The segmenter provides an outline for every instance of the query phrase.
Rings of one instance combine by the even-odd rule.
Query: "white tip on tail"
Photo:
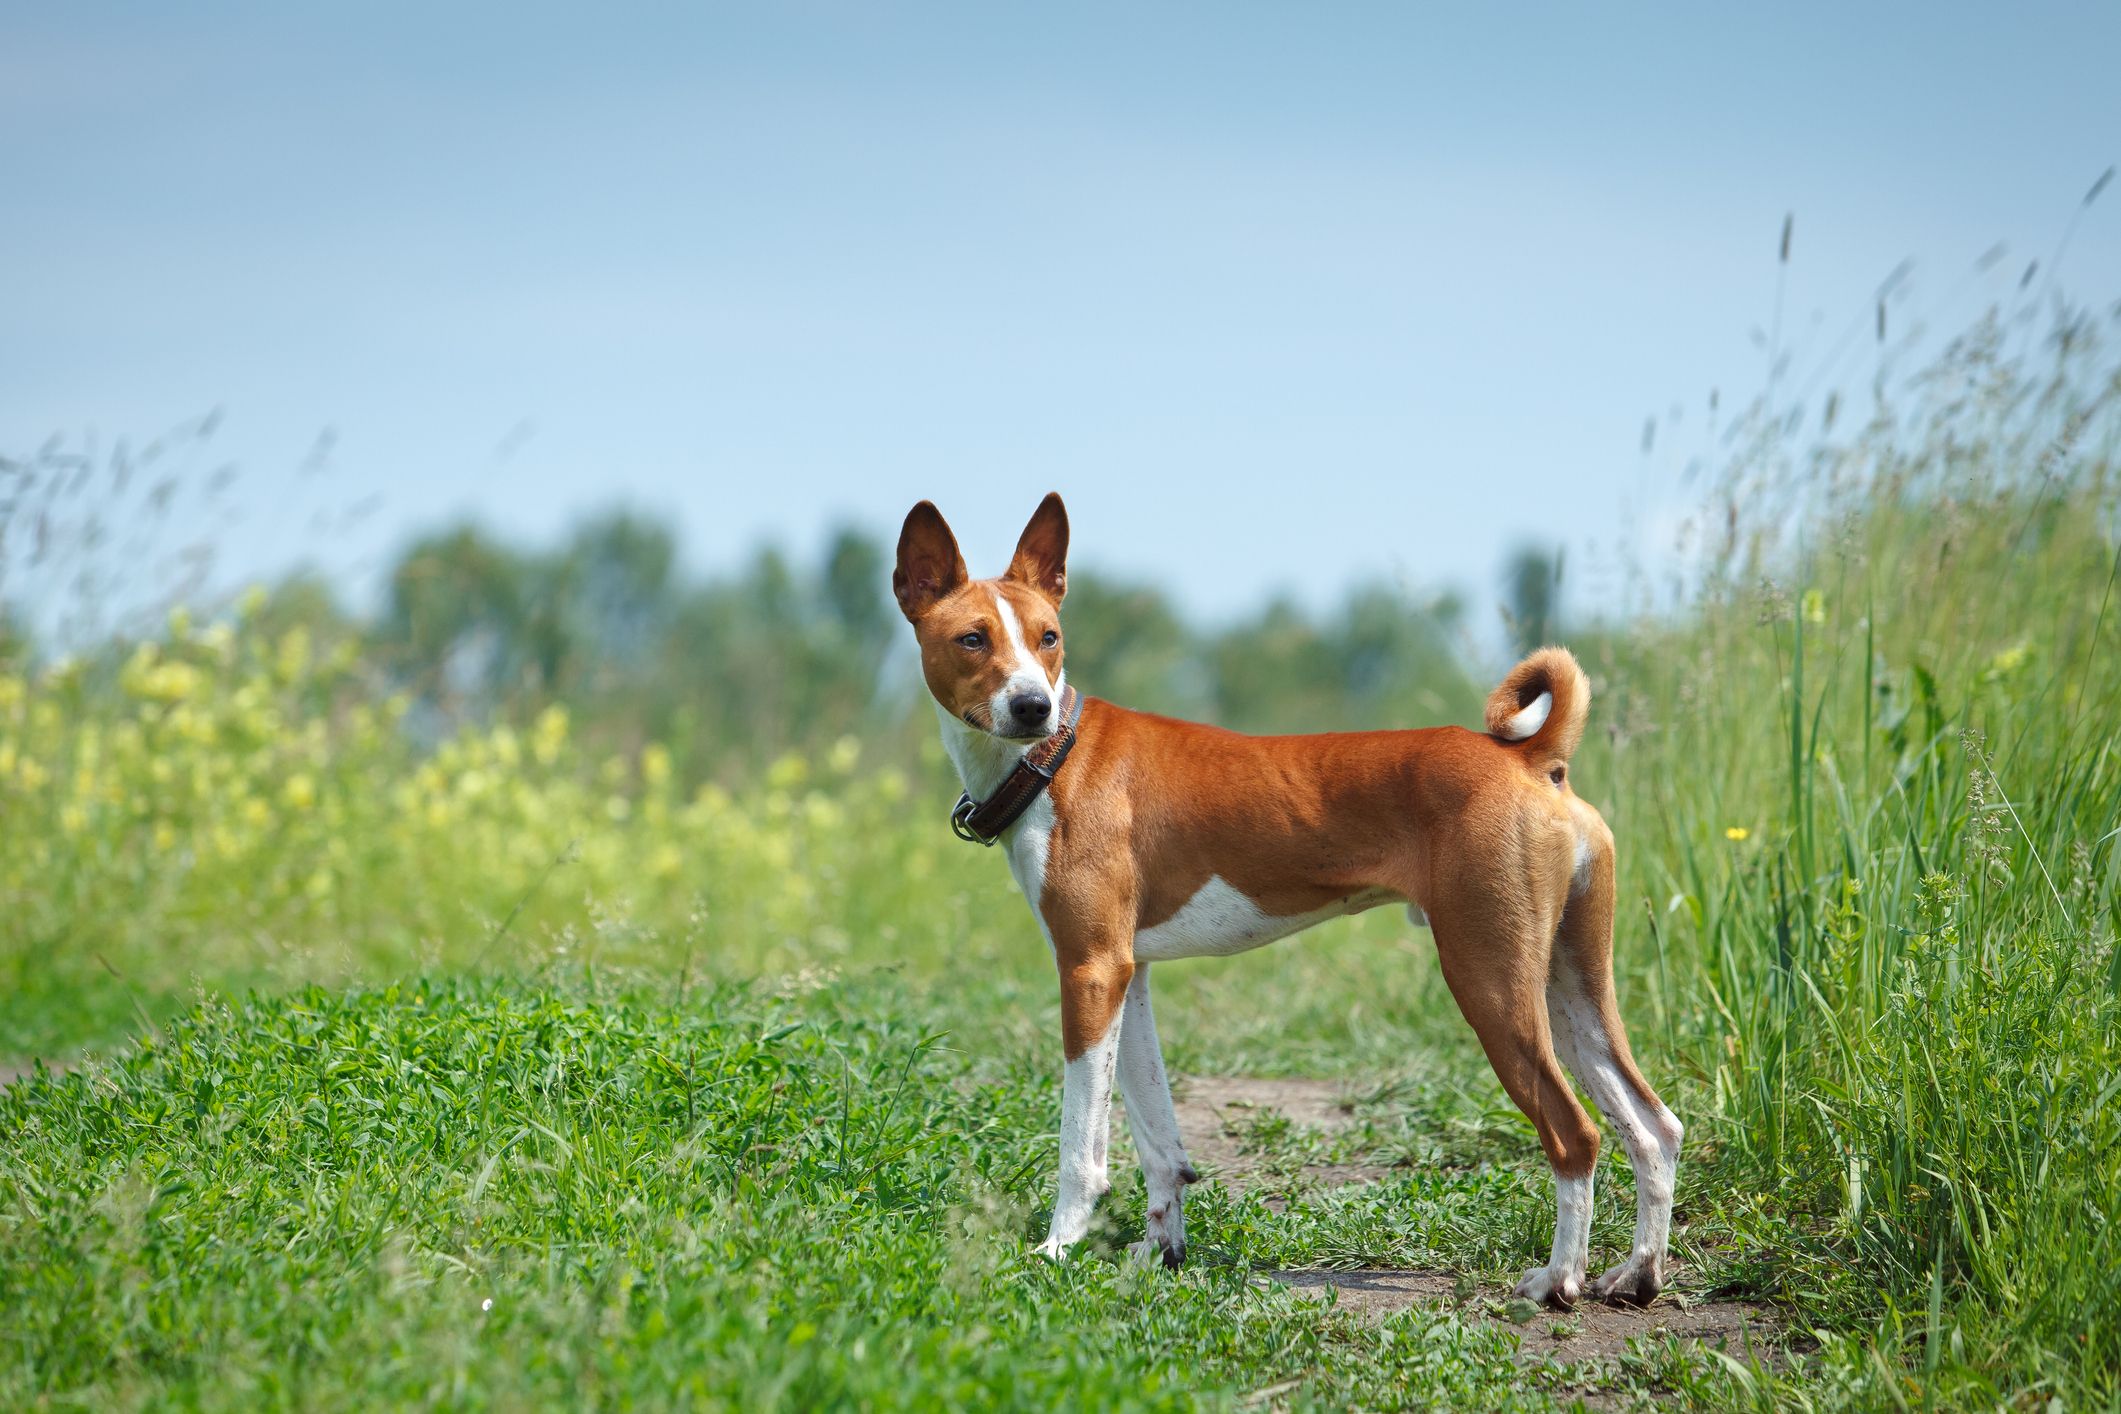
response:
[[[1553,705],[1552,693],[1543,691],[1534,700],[1507,719],[1501,734],[1511,740],[1525,740],[1537,733],[1547,720]]]

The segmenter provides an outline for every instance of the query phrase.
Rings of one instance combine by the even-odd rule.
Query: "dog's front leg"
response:
[[[1178,1126],[1151,1006],[1148,963],[1138,963],[1126,994],[1119,1047],[1118,1073],[1145,1185],[1147,1202],[1147,1239],[1131,1250],[1141,1260],[1160,1260],[1166,1267],[1179,1268],[1185,1257],[1183,1187],[1199,1178],[1188,1160]]]
[[[1107,1171],[1111,1096],[1122,1025],[1122,1003],[1133,972],[1132,961],[1109,952],[1062,963],[1062,1024],[1066,1061],[1061,1124],[1058,1192],[1048,1236],[1038,1251],[1055,1260],[1086,1234],[1096,1201],[1109,1187]]]

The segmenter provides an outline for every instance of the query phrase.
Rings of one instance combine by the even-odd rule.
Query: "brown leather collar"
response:
[[[1025,752],[995,792],[983,801],[976,802],[963,793],[951,813],[950,824],[958,838],[992,847],[1004,831],[1019,818],[1049,784],[1073,747],[1081,705],[1080,698],[1072,684],[1064,685],[1060,705],[1061,722],[1052,734]]]

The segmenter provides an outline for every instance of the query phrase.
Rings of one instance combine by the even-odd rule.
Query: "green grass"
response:
[[[1059,1269],[1024,1254],[1042,1200],[1056,1087],[1037,1057],[968,1051],[926,1028],[892,981],[785,994],[722,986],[675,1005],[669,987],[635,991],[578,978],[489,985],[425,983],[203,1006],[119,1064],[35,1079],[0,1095],[11,1160],[1,1175],[0,1394],[9,1406],[367,1407],[404,1401],[465,1408],[686,1403],[764,1408],[989,1406],[1186,1408],[1223,1405],[1270,1385],[1297,1408],[1443,1401],[1460,1407],[1545,1407],[1560,1378],[1517,1373],[1509,1335],[1416,1311],[1374,1328],[1259,1281],[1257,1265],[1347,1256],[1350,1232],[1375,1231],[1392,1251],[1457,1252],[1463,1231],[1529,1227],[1547,1198],[1512,1172],[1387,1186],[1356,1202],[1274,1215],[1256,1200],[1202,1204],[1202,1250],[1182,1277],[1111,1261],[1111,1239]],[[1709,1356],[1653,1349],[1607,1377],[1616,1386],[1691,1398],[1729,1396],[1735,1380]],[[1138,1191],[1114,1197],[1122,1227],[1140,1223]],[[1514,1250],[1472,1254],[1506,1265]]]
[[[1262,1284],[1275,1265],[1410,1263],[1502,1280],[1544,1252],[1553,1201],[1529,1128],[1505,1103],[1438,979],[1429,938],[1383,911],[1241,958],[1156,969],[1160,1026],[1175,1071],[1335,1076],[1365,1094],[1366,1142],[1408,1161],[1389,1181],[1269,1208],[1206,1188],[1190,1211],[1187,1273],[1132,1272],[1115,1255],[1142,1218],[1129,1167],[1084,1258],[1056,1271],[1023,1260],[1051,1194],[1059,1061],[1052,966],[998,858],[947,836],[942,765],[874,766],[853,743],[778,765],[745,792],[680,794],[653,751],[591,760],[557,727],[414,750],[364,669],[238,629],[227,641],[185,632],[146,661],[0,679],[0,1056],[104,1057],[0,1093],[0,1406],[778,1404],[1228,1405],[1262,1389],[1295,1406],[1566,1404],[1574,1386],[1513,1367],[1507,1335],[1421,1311],[1372,1328]],[[1673,1239],[1685,1286],[1773,1303],[1799,1349],[1775,1374],[1696,1352],[1651,1351],[1590,1376],[1615,1401],[1868,1408],[2111,1407],[2121,1400],[2121,618],[2111,367],[2071,343],[2059,372],[2006,363],[1979,331],[1895,413],[1799,456],[1778,419],[1752,425],[1704,520],[1703,577],[1679,610],[1571,635],[1595,682],[1592,729],[1571,775],[1619,837],[1621,998],[1644,1069],[1689,1126]],[[1632,1194],[1621,1164],[1602,1177],[1594,1260],[1620,1245]],[[1070,673],[1095,690],[1095,656],[1076,643]]]

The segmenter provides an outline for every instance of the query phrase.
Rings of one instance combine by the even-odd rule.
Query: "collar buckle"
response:
[[[962,840],[992,848],[997,842],[998,836],[990,838],[982,836],[972,829],[969,822],[978,804],[967,794],[961,794],[960,798],[950,815],[950,824],[954,834]]]

